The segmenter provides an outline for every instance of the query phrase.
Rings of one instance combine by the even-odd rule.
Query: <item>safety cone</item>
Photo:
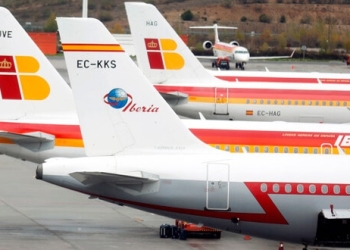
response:
[[[282,241],[281,243],[280,241],[278,250],[284,250],[284,247]]]

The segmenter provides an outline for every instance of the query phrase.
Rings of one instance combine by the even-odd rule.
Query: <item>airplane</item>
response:
[[[346,241],[349,230],[350,185],[349,178],[350,172],[348,156],[339,155],[283,154],[234,154],[214,149],[198,139],[188,130],[170,107],[159,94],[100,21],[90,18],[57,18],[69,75],[71,82],[87,156],[75,158],[52,158],[39,165],[36,170],[36,178],[104,201],[127,206],[157,214],[228,231],[260,237],[309,245]]]
[[[218,62],[222,59],[227,59],[228,61],[235,62],[235,67],[243,70],[245,69],[244,64],[248,63],[249,59],[277,59],[292,58],[294,54],[295,49],[290,56],[282,56],[260,57],[251,57],[248,49],[242,46],[236,41],[232,41],[228,43],[219,41],[218,29],[230,29],[234,30],[238,27],[220,26],[216,23],[211,26],[192,26],[188,28],[193,29],[214,29],[214,44],[210,41],[203,41],[203,47],[206,51],[212,49],[214,56],[197,56],[197,58],[202,59],[209,59],[216,60],[212,62],[212,67],[219,67]],[[229,64],[227,68],[229,70]]]
[[[132,35],[134,40],[138,66],[156,88],[179,115],[192,118],[199,118],[198,111],[207,119],[235,120],[248,121],[275,121],[323,123],[346,123],[350,121],[350,112],[348,107],[350,103],[350,84],[319,84],[309,83],[297,84],[289,82],[284,83],[256,82],[236,82],[232,83],[218,79],[208,72],[197,59],[160,13],[153,5],[144,3],[135,4],[126,3],[126,10]]]
[[[18,159],[41,163],[46,159],[54,157],[74,157],[85,156],[84,146],[71,89],[65,81],[51,64],[8,10],[0,8],[0,22],[6,23],[4,37],[1,37],[0,58],[0,89],[2,94],[0,100],[0,153]],[[250,152],[273,153],[350,154],[350,129],[349,125],[325,124],[310,124],[294,123],[223,121],[207,120],[194,120],[182,119],[183,124],[197,137],[204,142],[216,148],[234,153]],[[35,68],[31,69],[23,68],[23,62],[28,62]],[[40,96],[37,87],[42,89]],[[7,86],[4,81],[10,81]],[[15,95],[18,88],[20,93]]]

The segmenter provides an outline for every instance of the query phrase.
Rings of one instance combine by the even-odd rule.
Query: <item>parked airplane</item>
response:
[[[6,24],[4,37],[1,38],[0,57],[0,84],[0,88],[2,95],[0,99],[0,153],[16,158],[41,163],[47,158],[64,156],[69,157],[85,156],[84,145],[71,91],[65,82],[15,19],[6,9],[0,8],[0,22]],[[346,125],[326,124],[278,123],[255,122],[195,120],[182,120],[186,127],[201,140],[214,147],[231,152],[311,153],[350,154],[350,127]],[[43,98],[38,98],[39,93],[37,87],[41,89]],[[34,66],[32,70],[23,67]],[[15,91],[19,89],[20,94]]]
[[[86,150],[89,157],[71,158],[52,158],[37,167],[36,178],[109,202],[127,206],[162,215],[225,230],[262,237],[307,244],[346,241],[349,230],[350,214],[348,210],[350,203],[349,161],[347,156],[336,155],[252,154],[232,154],[211,148],[193,136],[153,87],[106,29],[101,29],[104,25],[96,19],[66,18],[58,18],[58,24],[77,108]]]
[[[197,118],[199,110],[208,119],[215,119],[261,121],[313,122],[336,123],[350,122],[350,112],[348,108],[350,101],[350,85],[344,84],[319,84],[271,83],[265,82],[255,83],[241,82],[230,83],[215,78],[204,68],[160,13],[153,5],[127,2],[125,4],[130,27],[136,47],[138,65],[162,95],[178,114],[186,117]]]
[[[241,70],[245,70],[244,64],[248,63],[249,59],[275,59],[292,58],[294,54],[295,49],[290,56],[253,57],[251,57],[249,52],[247,48],[240,46],[237,41],[231,41],[230,43],[222,42],[219,39],[218,29],[231,29],[235,30],[238,27],[218,26],[216,23],[212,26],[193,26],[189,28],[194,29],[214,29],[214,44],[210,41],[203,41],[203,47],[206,51],[212,49],[214,56],[197,56],[197,58],[214,60],[213,63],[213,67],[218,66],[218,59],[226,58],[230,61],[235,63],[236,68],[240,68]]]

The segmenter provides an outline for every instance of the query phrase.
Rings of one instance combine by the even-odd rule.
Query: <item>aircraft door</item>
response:
[[[211,210],[229,210],[229,164],[221,164],[211,163],[207,165],[207,174],[206,205],[206,209]]]
[[[228,115],[228,88],[215,88],[215,103],[214,114],[219,115]]]
[[[324,143],[322,144],[321,145],[321,154],[333,154],[333,148],[332,144],[328,143]]]

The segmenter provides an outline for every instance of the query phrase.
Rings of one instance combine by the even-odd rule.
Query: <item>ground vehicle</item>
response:
[[[191,223],[179,220],[176,220],[175,223],[177,226],[180,232],[183,230],[185,234],[185,237],[192,236],[200,237],[201,236],[203,237],[208,236],[219,239],[221,238],[221,230],[216,229]]]
[[[230,68],[229,59],[226,57],[222,58],[218,58],[214,61],[212,63],[212,67],[220,68],[221,69],[225,69],[229,70]]]
[[[344,58],[344,62],[345,61],[347,65],[350,65],[350,55],[346,55]]]
[[[221,238],[221,230],[216,229],[204,226],[202,226],[184,221],[179,220],[175,220],[175,225],[161,224],[159,232],[160,238],[172,238],[176,239],[179,238],[182,240],[186,240],[188,236],[189,237],[207,237],[219,239]]]

